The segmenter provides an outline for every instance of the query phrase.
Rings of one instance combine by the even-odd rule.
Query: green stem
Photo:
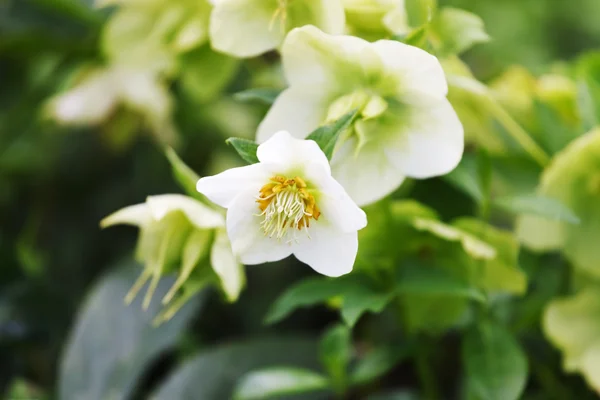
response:
[[[512,117],[497,101],[491,98],[488,98],[490,107],[489,109],[495,117],[503,126],[511,136],[540,166],[545,167],[550,162],[550,157],[531,137]]]
[[[435,375],[428,361],[428,347],[426,343],[422,342],[419,346],[415,359],[417,370],[423,393],[423,400],[436,400],[440,398],[438,391]]]

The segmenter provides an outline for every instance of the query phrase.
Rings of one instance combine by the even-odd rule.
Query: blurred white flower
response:
[[[164,304],[169,303],[178,292],[183,292],[174,305],[162,316],[167,320],[194,294],[201,288],[212,281],[210,271],[199,267],[203,262],[210,263],[228,300],[235,301],[244,285],[245,281],[243,268],[233,254],[225,229],[225,221],[222,214],[209,208],[193,198],[177,194],[166,194],[148,197],[146,202],[121,209],[102,220],[101,224],[102,228],[118,224],[134,225],[140,228],[140,235],[136,252],[136,259],[144,265],[144,270],[126,297],[126,302],[131,302],[143,286],[151,280],[142,306],[148,307],[161,276],[174,271],[178,272],[177,280],[163,299]]]
[[[339,183],[332,178],[327,158],[314,141],[294,139],[288,132],[280,131],[258,147],[257,156],[260,162],[249,166],[231,169],[215,176],[202,178],[198,181],[197,190],[214,202],[227,209],[227,230],[234,252],[244,264],[256,264],[280,260],[292,254],[321,274],[337,277],[352,271],[358,247],[357,231],[366,226],[366,215],[351,199]]]
[[[209,0],[215,5],[210,20],[209,36],[214,49],[237,57],[253,57],[277,48],[281,45],[287,33],[295,27],[307,25],[314,25],[326,32],[333,34],[343,33],[345,21],[344,11],[341,0]]]
[[[123,107],[140,115],[151,130],[164,141],[168,143],[173,142],[176,135],[171,120],[171,115],[173,106],[171,97],[164,83],[156,73],[149,71],[114,66],[109,68],[91,70],[83,75],[72,88],[50,99],[45,108],[46,114],[61,124],[79,126],[90,126],[100,124],[107,120],[118,107]]]
[[[448,173],[457,165],[462,156],[464,144],[462,125],[446,97],[447,85],[443,70],[435,57],[420,49],[396,41],[382,40],[372,43],[355,37],[342,35],[329,35],[312,26],[306,26],[289,32],[282,47],[282,61],[289,88],[281,93],[258,128],[257,141],[264,142],[275,132],[286,128],[296,138],[304,138],[319,126],[335,120],[357,108],[359,116],[347,134],[338,141],[331,163],[334,178],[340,182],[357,204],[364,205],[382,198],[396,189],[406,176],[414,178],[427,178]]]

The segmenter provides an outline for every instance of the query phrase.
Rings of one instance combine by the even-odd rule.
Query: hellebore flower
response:
[[[350,198],[340,184],[333,179],[326,156],[314,141],[294,139],[288,132],[280,131],[258,147],[257,156],[260,162],[252,165],[228,170],[215,176],[202,178],[198,181],[197,190],[214,202],[228,209],[226,225],[234,252],[244,264],[256,264],[280,260],[292,254],[321,274],[336,277],[352,271],[358,248],[357,231],[366,226],[366,215]]]
[[[209,0],[215,5],[210,20],[209,35],[213,48],[218,51],[239,57],[253,57],[277,48],[281,45],[287,33],[293,28],[310,24],[314,25],[331,34],[340,34],[344,31],[345,17],[341,0]]]
[[[380,40],[373,43],[354,37],[342,35],[335,36],[326,34],[311,25],[289,32],[282,48],[282,59],[285,74],[290,86],[280,94],[258,129],[257,142],[263,142],[280,129],[287,129],[295,137],[304,138],[322,124],[334,121],[350,111],[358,109],[359,116],[347,134],[339,139],[331,163],[333,176],[346,190],[358,205],[365,205],[380,199],[395,190],[407,176],[420,179],[443,175],[454,169],[461,159],[464,145],[463,128],[454,110],[446,98],[447,85],[444,73],[437,59],[421,49],[390,40]]]
[[[102,228],[118,224],[134,225],[140,228],[140,236],[136,251],[136,259],[144,265],[144,270],[126,297],[128,303],[132,301],[145,283],[151,280],[142,306],[148,307],[161,276],[176,270],[178,275],[175,283],[163,299],[164,304],[169,303],[179,291],[183,292],[172,308],[167,310],[163,319],[168,319],[194,294],[206,284],[216,280],[230,302],[236,300],[245,282],[243,268],[234,256],[224,228],[225,223],[224,218],[220,213],[209,208],[195,199],[180,194],[167,194],[155,196],[149,196],[145,203],[129,206],[115,212],[101,221]],[[210,269],[198,267],[203,263],[210,263],[216,276],[211,273]]]

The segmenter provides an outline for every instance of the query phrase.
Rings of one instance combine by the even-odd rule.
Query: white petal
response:
[[[293,29],[287,36],[282,47],[282,61],[286,77],[291,86],[321,85],[323,91],[329,91],[338,88],[358,88],[381,67],[379,57],[367,41],[356,37],[344,35],[329,35],[312,26],[305,26],[301,28]]]
[[[292,252],[292,247],[284,242],[284,240],[280,241],[265,236],[260,227],[261,217],[257,216],[260,211],[255,200],[257,192],[253,191],[246,191],[237,196],[229,208],[227,214],[227,232],[230,239],[234,254],[238,256],[243,264],[250,265],[276,261],[280,260],[289,256]]]
[[[50,101],[48,111],[52,117],[61,123],[68,124],[97,124],[103,121],[111,113],[117,102],[117,93],[110,74],[104,71],[97,71],[85,77],[84,81],[70,90],[56,97]]]
[[[331,97],[319,86],[309,86],[303,85],[296,87],[292,87],[285,90],[278,96],[265,117],[258,127],[257,136],[257,142],[261,143],[267,140],[275,133],[282,130],[286,130],[293,136],[297,138],[304,138],[321,125],[326,118],[328,106],[331,101]]]
[[[292,168],[303,167],[309,163],[315,163],[322,166],[329,175],[330,173],[330,167],[327,158],[316,142],[309,140],[297,139],[293,137],[286,131],[278,131],[271,138],[260,145],[257,151],[257,156],[261,163],[281,164]]]
[[[119,210],[106,217],[99,223],[102,228],[118,224],[125,224],[143,227],[152,221],[152,217],[148,205],[144,203],[133,205]]]
[[[372,44],[373,49],[378,53],[385,66],[387,71],[392,76],[396,76],[398,83],[398,89],[402,94],[402,99],[407,102],[416,102],[427,101],[431,99],[442,99],[446,96],[448,89],[444,72],[437,58],[423,50],[416,47],[410,46],[397,41],[385,40],[380,40]]]
[[[393,133],[388,144],[384,150],[390,161],[407,176],[422,179],[446,174],[453,170],[461,160],[464,148],[464,140],[463,127],[456,113],[449,102],[445,99],[429,107],[411,108],[409,112],[398,118],[396,124],[390,122],[387,127],[388,133]]]
[[[147,203],[154,219],[160,220],[170,213],[176,211],[180,211],[184,213],[190,222],[197,227],[202,229],[219,227],[224,226],[224,219],[221,214],[209,208],[200,202],[190,197],[178,194],[164,194],[166,195],[150,196],[147,199]]]
[[[220,279],[224,291],[229,301],[235,301],[238,297],[245,283],[245,276],[243,268],[234,255],[227,234],[224,230],[217,231],[217,234],[211,252],[211,264],[213,269]]]
[[[272,172],[266,164],[258,163],[252,165],[229,169],[217,175],[208,177],[204,177],[199,180],[196,187],[197,191],[208,197],[208,199],[222,207],[229,208],[231,204],[235,199],[237,195],[244,191],[253,190],[257,196],[260,189],[272,176]]]
[[[282,30],[278,19],[273,19],[277,6],[277,1],[247,0],[221,0],[216,3],[211,15],[209,34],[213,48],[219,51],[239,57],[253,57],[276,48],[283,40],[286,32]]]
[[[354,151],[357,145],[357,138],[350,138],[334,154],[331,165],[333,177],[340,183],[358,206],[368,205],[386,196],[398,188],[406,177],[384,156],[381,142],[373,141],[364,145],[356,155]]]
[[[306,179],[309,180],[318,187],[319,192],[317,200],[317,204],[322,214],[320,217],[329,222],[342,232],[354,232],[363,228],[367,225],[367,221],[366,214],[356,204],[337,181],[331,177],[330,172],[318,164],[310,164],[305,168],[306,174]]]
[[[358,248],[358,236],[356,231],[348,233],[341,232],[330,225],[318,222],[311,224],[310,232],[311,238],[304,240],[299,244],[294,247],[294,254],[296,258],[302,262],[307,264],[317,272],[330,277],[337,277],[351,272],[355,261]]]
[[[330,34],[338,35],[343,33],[345,26],[345,11],[341,0],[313,0],[309,1],[304,1],[305,4],[298,4],[298,8],[310,7],[312,14],[311,16],[314,21],[310,21],[306,24],[297,24],[297,26],[301,26],[309,24],[313,25]],[[291,2],[289,6],[293,8],[295,2]]]

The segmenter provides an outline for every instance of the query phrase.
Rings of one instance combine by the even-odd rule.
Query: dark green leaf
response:
[[[463,158],[458,166],[451,172],[443,177],[444,180],[470,196],[475,201],[480,204],[484,201],[485,197],[484,191],[481,185],[482,181],[479,177],[477,162],[476,158],[469,154],[466,154]]]
[[[562,221],[574,224],[579,224],[580,220],[578,216],[566,206],[557,200],[552,198],[533,194],[535,195],[523,195],[508,197],[496,198],[493,202],[496,206],[513,213],[518,214],[529,214],[553,220]]]
[[[151,398],[157,400],[192,399],[212,400],[231,399],[235,385],[240,378],[250,371],[276,365],[292,365],[299,368],[313,368],[318,365],[317,356],[317,347],[314,340],[307,339],[272,337],[213,347],[190,360],[172,374]]]
[[[278,399],[284,396],[323,390],[328,388],[329,383],[327,378],[313,371],[299,368],[281,367],[271,367],[269,368],[251,372],[244,376],[236,387],[233,397],[234,400],[247,400]]]
[[[288,288],[277,300],[270,309],[264,321],[269,324],[277,322],[285,318],[296,309],[302,307],[310,306],[327,301],[329,299],[338,295],[342,292],[342,287],[341,280],[323,278],[319,277],[315,278],[306,279]]]
[[[170,163],[173,175],[174,178],[187,195],[198,198],[199,194],[196,189],[196,185],[200,177],[180,159],[176,152],[172,148],[168,147],[165,151],[166,156]]]
[[[331,159],[337,141],[339,137],[344,131],[350,127],[359,111],[354,110],[344,115],[336,121],[330,124],[318,128],[309,135],[306,139],[309,140],[313,140],[318,144],[329,160]]]
[[[514,400],[519,399],[525,387],[528,374],[527,360],[515,338],[503,327],[497,324],[485,323],[468,332],[463,343],[463,359],[466,371],[467,387],[468,393],[474,398],[485,400]]]
[[[142,296],[140,296],[129,306],[124,304],[125,296],[135,281],[140,268],[135,264],[135,268],[119,269],[107,275],[98,282],[80,311],[78,319],[67,343],[66,350],[61,363],[59,377],[59,398],[65,400],[104,400],[110,398],[128,398],[137,381],[148,367],[153,359],[175,344],[191,318],[197,314],[200,303],[199,297],[184,306],[169,323],[154,327],[152,321],[162,309],[161,299],[174,282],[170,279],[163,279],[156,290],[156,294],[147,311],[143,311],[141,306]]]
[[[357,276],[348,276],[340,278],[332,279],[319,277],[304,280],[291,287],[280,296],[271,308],[265,320],[266,323],[274,323],[280,321],[298,308],[323,303],[332,298],[340,296],[342,301],[341,312],[344,321],[350,326],[354,325],[360,316],[366,311],[380,312],[391,299],[391,294],[376,291],[367,284],[364,280]]]
[[[242,159],[250,164],[254,164],[259,162],[257,155],[258,144],[250,140],[242,138],[230,138],[225,142],[234,147]]]
[[[369,286],[358,284],[347,287],[341,295],[342,299],[341,315],[344,321],[348,326],[352,327],[364,313],[368,311],[378,313],[383,310],[393,297],[393,293],[377,292]]]
[[[485,302],[485,297],[480,291],[455,277],[439,269],[423,265],[416,265],[414,266],[406,266],[401,269],[396,287],[396,294],[427,295],[444,295],[468,298],[476,301]]]
[[[351,333],[350,329],[346,326],[339,324],[327,330],[321,340],[319,353],[321,361],[330,377],[333,388],[337,392],[342,392],[346,387],[347,369],[352,356],[352,352]]]
[[[259,102],[264,104],[269,105],[273,104],[278,95],[281,93],[281,89],[269,88],[255,88],[242,91],[234,94],[234,98],[239,101],[246,102]]]
[[[409,350],[407,346],[383,346],[370,351],[366,356],[359,361],[353,370],[350,378],[352,383],[358,385],[370,383],[383,376],[395,367],[395,366],[409,355]]]

